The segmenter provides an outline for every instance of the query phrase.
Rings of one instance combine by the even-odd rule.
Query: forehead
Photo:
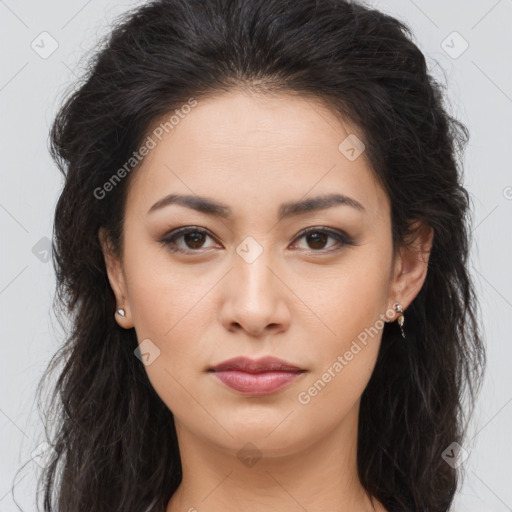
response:
[[[174,116],[172,125],[168,122],[172,112],[155,122],[147,135],[153,140],[154,146],[131,178],[127,206],[147,212],[153,203],[168,193],[183,193],[214,197],[223,203],[264,208],[270,204],[299,199],[305,196],[337,192],[352,197],[363,204],[369,213],[382,213],[382,209],[387,207],[387,197],[377,181],[362,146],[358,145],[363,138],[359,130],[342,120],[319,101],[290,95],[257,95],[240,92],[230,92],[204,100],[198,100],[197,105],[178,116]]]

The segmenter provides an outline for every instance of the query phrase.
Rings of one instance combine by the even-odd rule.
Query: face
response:
[[[126,206],[123,259],[119,262],[105,250],[109,278],[119,306],[126,310],[125,318],[116,317],[122,327],[135,329],[142,352],[146,354],[145,370],[154,389],[173,413],[177,429],[234,453],[250,441],[266,454],[285,455],[306,448],[337,429],[358,407],[359,399],[371,376],[377,358],[384,322],[397,319],[390,310],[398,299],[405,308],[422,285],[426,264],[418,265],[403,255],[393,258],[389,200],[375,178],[364,151],[360,154],[353,135],[362,140],[359,130],[338,119],[318,103],[293,96],[268,97],[232,92],[199,102],[161,140],[149,133],[157,143],[131,177]],[[301,369],[282,388],[268,392],[234,390],[209,369],[237,355],[259,360],[262,356],[274,356]],[[189,196],[194,202],[163,200],[171,194]]]

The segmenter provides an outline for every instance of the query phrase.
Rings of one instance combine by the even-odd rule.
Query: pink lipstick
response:
[[[227,386],[243,394],[252,395],[264,395],[273,393],[283,388],[295,380],[306,371],[288,362],[269,356],[255,360],[244,357],[235,357],[208,369],[217,378]]]

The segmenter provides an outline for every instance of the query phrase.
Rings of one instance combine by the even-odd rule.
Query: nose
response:
[[[243,331],[251,337],[260,337],[285,331],[289,328],[291,317],[288,300],[293,294],[287,287],[286,281],[280,276],[275,263],[267,255],[267,250],[263,252],[255,261],[249,262],[245,260],[237,254],[234,255],[233,268],[226,278],[223,303],[220,312],[220,320],[223,326],[230,332]]]

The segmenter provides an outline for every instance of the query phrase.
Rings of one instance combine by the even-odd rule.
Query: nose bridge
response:
[[[251,236],[247,236],[236,248],[236,256],[234,264],[235,268],[235,276],[243,292],[251,302],[257,302],[261,299],[268,300],[275,290],[276,285],[274,273],[269,270],[276,266],[268,241],[259,241]]]
[[[244,239],[236,248],[233,260],[233,267],[230,278],[229,295],[226,299],[222,312],[222,320],[226,328],[232,330],[234,325],[245,330],[249,333],[255,335],[263,332],[267,326],[280,329],[285,329],[290,321],[288,309],[285,304],[284,297],[285,288],[275,274],[280,272],[275,270],[277,260],[273,257],[274,253],[265,242],[260,242],[249,236]]]

